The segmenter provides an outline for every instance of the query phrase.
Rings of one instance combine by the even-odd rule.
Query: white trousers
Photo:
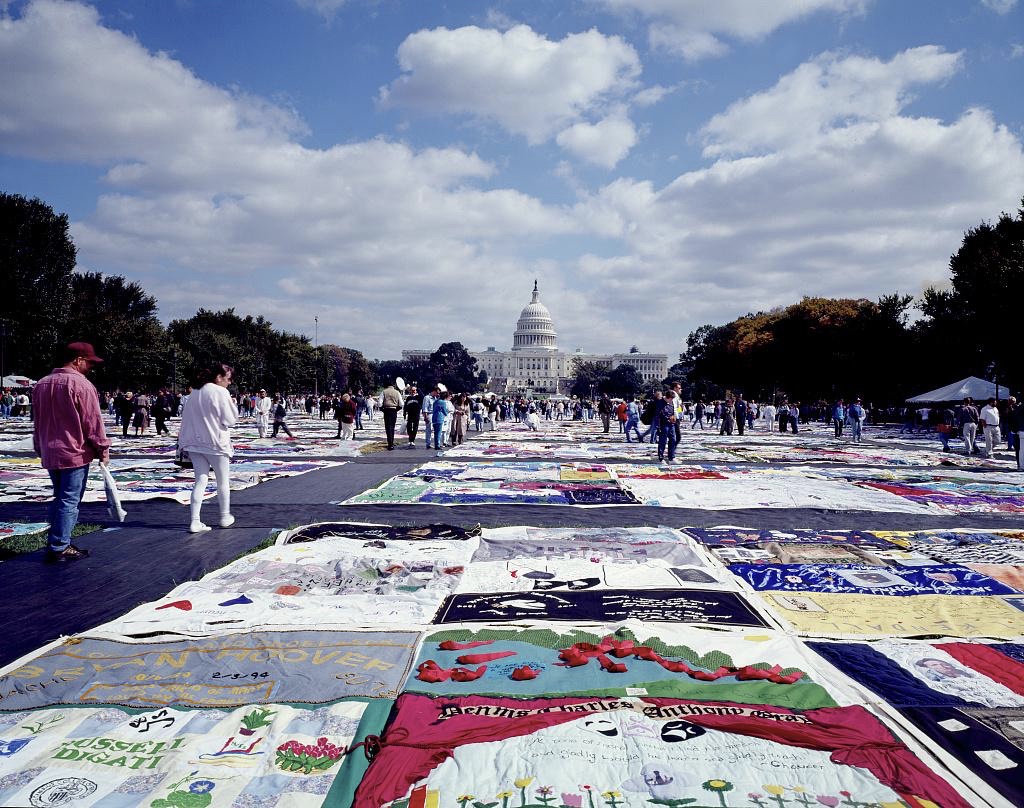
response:
[[[190,500],[190,514],[192,523],[200,521],[201,506],[211,470],[215,475],[220,514],[222,518],[230,514],[230,489],[229,470],[230,460],[227,456],[204,454],[189,452],[195,470],[195,482]]]
[[[969,455],[973,453],[975,449],[975,445],[977,430],[977,424],[970,422],[965,422],[962,427],[962,434],[966,452]]]
[[[256,424],[259,438],[263,438],[266,437],[269,427],[269,413],[258,413],[256,416]]]
[[[350,440],[354,439],[354,423],[350,423],[340,422],[341,432],[341,440]]]
[[[996,444],[1000,442],[1000,429],[999,425],[987,425],[983,428],[986,444],[985,457],[992,457],[993,451]]]

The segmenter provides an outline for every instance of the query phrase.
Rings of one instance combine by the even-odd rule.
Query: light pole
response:
[[[315,327],[314,344],[314,398],[319,402],[318,389],[318,320],[318,316],[314,316]]]
[[[172,349],[172,393],[176,394],[176,345]]]
[[[2,380],[6,376],[5,369],[5,354],[6,338],[8,334],[8,327],[6,321],[0,321],[0,387],[3,387]]]

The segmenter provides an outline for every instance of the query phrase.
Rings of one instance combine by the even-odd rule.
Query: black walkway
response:
[[[187,533],[188,507],[167,501],[125,502],[130,515],[125,523],[75,540],[93,554],[83,561],[57,565],[43,564],[41,551],[0,563],[0,588],[11,605],[0,617],[0,667],[61,636],[84,631],[116,617],[145,602],[159,599],[183,581],[193,580],[235,559],[281,528],[318,521],[359,521],[406,525],[436,522],[493,527],[526,524],[541,526],[707,526],[727,524],[773,528],[950,529],[958,527],[1012,528],[1005,516],[935,517],[909,514],[771,509],[717,511],[633,506],[592,508],[511,505],[443,506],[409,505],[369,505],[340,507],[330,504],[361,492],[420,463],[434,459],[434,453],[418,448],[415,452],[402,449],[350,460],[340,467],[272,481],[232,494],[232,509],[237,521],[233,527],[195,535]],[[46,503],[0,503],[0,519],[46,522]],[[80,521],[109,524],[104,503],[84,504]],[[209,524],[216,524],[216,502],[204,503],[204,517]]]

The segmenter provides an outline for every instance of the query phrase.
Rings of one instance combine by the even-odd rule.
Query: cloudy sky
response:
[[[266,315],[277,326],[313,336],[313,317],[319,317],[319,338],[381,358],[451,340],[508,350],[516,319],[537,278],[566,350],[621,351],[633,344],[675,357],[693,327],[796,301],[804,294],[869,297],[942,283],[965,229],[1017,208],[1024,191],[1024,0],[240,0],[115,0],[93,3],[0,1],[0,190],[42,199],[71,218],[81,269],[126,275],[157,296],[163,320],[190,315],[200,306]]]

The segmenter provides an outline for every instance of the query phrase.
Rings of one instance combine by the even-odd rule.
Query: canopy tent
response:
[[[1004,386],[996,384],[974,376],[970,376],[948,385],[907,399],[907,403],[930,403],[960,401],[969,396],[976,401],[983,401],[993,397],[1006,400],[1009,390]]]
[[[9,387],[14,388],[29,387],[37,383],[36,381],[29,378],[29,377],[17,375],[9,375],[3,377],[0,387],[8,388]]]

